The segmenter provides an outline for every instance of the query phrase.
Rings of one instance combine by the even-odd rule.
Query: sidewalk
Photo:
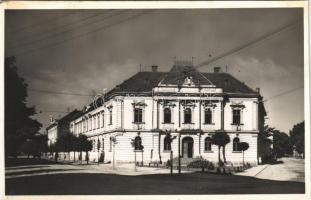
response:
[[[275,180],[282,181],[290,181],[301,182],[305,182],[304,160],[300,159],[290,158],[284,158],[286,157],[279,159],[279,163],[273,164],[258,165],[258,166],[249,169],[243,172],[235,174],[237,175],[244,176],[249,176],[261,179]]]

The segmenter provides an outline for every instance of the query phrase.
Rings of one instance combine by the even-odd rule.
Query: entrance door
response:
[[[190,137],[185,137],[184,139],[183,137],[182,144],[182,154],[183,158],[192,158],[193,156],[193,139]]]

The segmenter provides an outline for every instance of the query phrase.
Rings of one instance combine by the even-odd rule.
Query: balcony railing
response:
[[[231,124],[232,128],[232,130],[236,131],[240,131],[244,130],[244,124]]]
[[[143,122],[133,122],[133,129],[142,130],[140,129],[145,129],[145,123]]]
[[[174,130],[174,123],[163,123],[162,125],[162,129],[165,130]]]
[[[202,130],[215,130],[215,124],[202,124]]]
[[[194,128],[194,123],[184,123],[186,124],[182,124],[181,127],[183,129],[189,130],[193,130]]]

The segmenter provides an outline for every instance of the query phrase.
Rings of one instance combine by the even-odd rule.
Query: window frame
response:
[[[166,151],[171,151],[172,150],[171,145],[172,141],[171,140],[170,135],[166,135],[164,138],[163,146],[163,150]]]
[[[211,108],[206,108],[204,111],[204,124],[213,124],[213,112]],[[209,123],[207,120],[207,116],[208,112],[210,114]]]
[[[232,114],[232,124],[235,125],[241,125],[241,109],[233,109]]]
[[[205,138],[204,143],[204,151],[207,152],[212,152],[212,141],[211,136],[210,138],[209,136]],[[206,144],[209,143],[209,145]],[[207,148],[208,147],[210,148]]]
[[[192,124],[192,112],[191,108],[185,108],[184,111],[184,124]],[[188,117],[185,116],[189,115],[188,116]]]
[[[143,108],[138,107],[134,107],[134,118],[133,123],[143,123]]]
[[[239,137],[235,137],[233,140],[233,152],[240,152],[239,149],[238,145],[240,142],[240,141]]]
[[[168,124],[172,123],[172,112],[170,108],[166,107],[163,109],[163,122],[164,124]]]

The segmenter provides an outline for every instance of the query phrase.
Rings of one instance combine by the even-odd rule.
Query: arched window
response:
[[[170,135],[166,135],[166,137],[164,139],[164,150],[166,151],[170,151],[171,149],[171,140]]]
[[[184,122],[185,124],[193,122],[192,121],[192,116],[191,109],[190,108],[186,108],[184,111]]]
[[[142,150],[142,140],[140,136],[136,136],[134,140],[134,146],[135,150]]]
[[[171,109],[169,108],[165,108],[164,111],[164,123],[171,123]]]
[[[211,151],[212,149],[212,139],[210,137],[206,137],[205,140],[205,151]]]
[[[209,108],[205,110],[205,124],[212,124],[212,112],[210,108]]]
[[[142,121],[142,108],[135,108],[134,111],[134,122],[137,123],[141,123]]]
[[[233,140],[233,151],[239,151],[238,145],[240,141],[238,137],[235,137]]]

